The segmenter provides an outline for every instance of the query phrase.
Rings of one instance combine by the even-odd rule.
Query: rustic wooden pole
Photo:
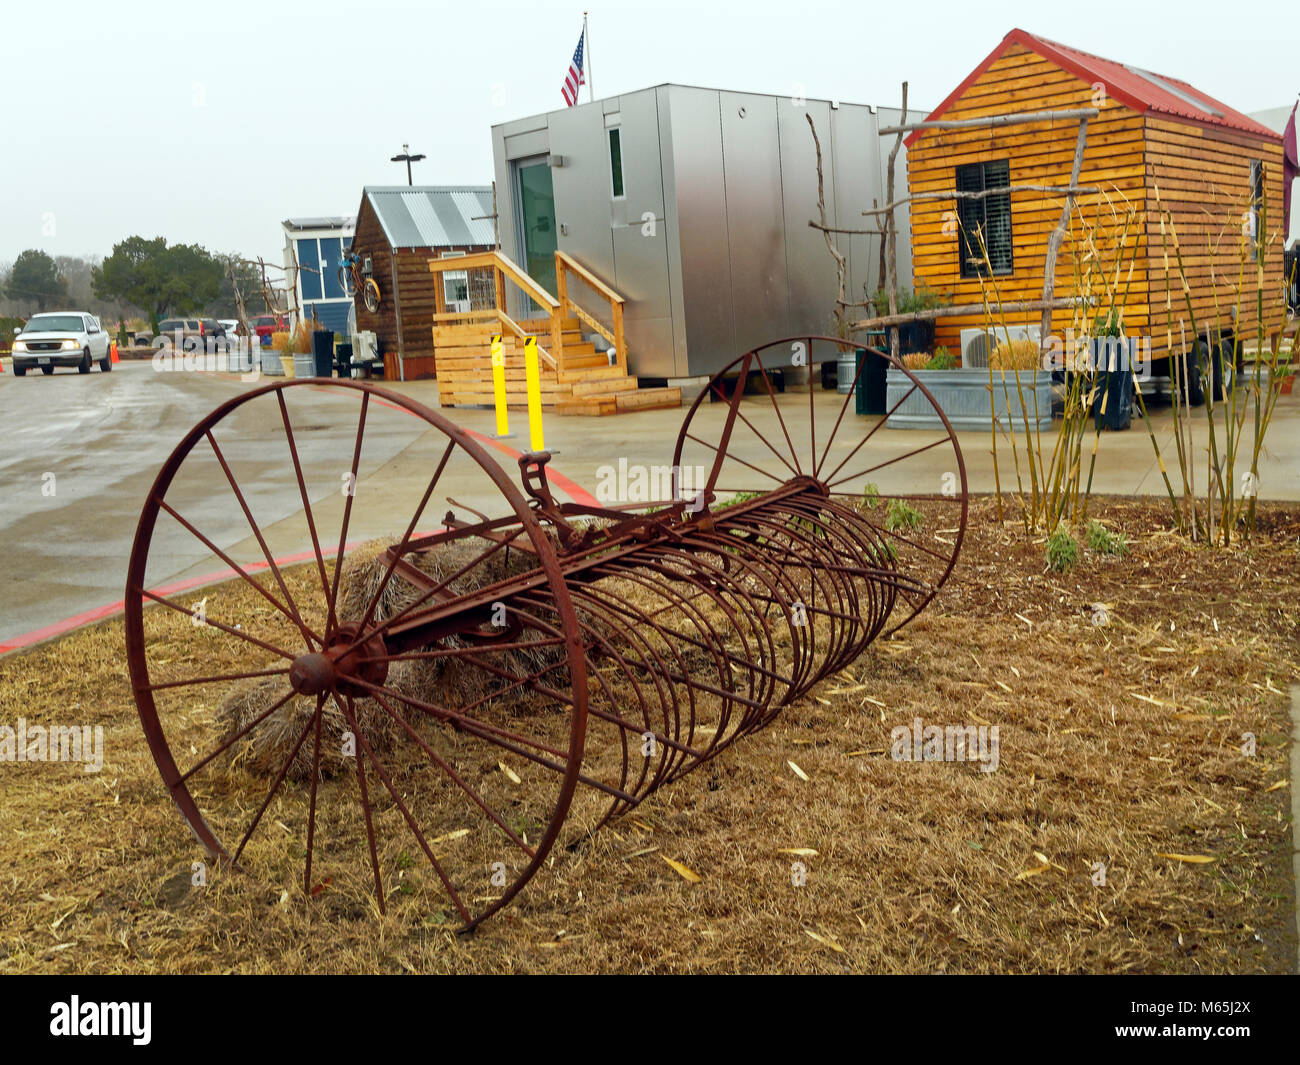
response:
[[[1099,111],[1093,108],[1074,109],[1004,114],[961,120],[946,120],[924,121],[908,124],[905,116],[899,125],[880,129],[877,134],[884,135],[929,130],[957,129],[999,126],[1061,120],[1077,120],[1098,117]]]
[[[1001,314],[1044,310],[1044,300],[1030,300],[988,304],[984,302],[952,305],[914,312],[874,317],[850,323],[850,330],[855,331],[892,326],[918,320],[930,320],[948,316],[966,315],[983,312],[986,308],[992,313]],[[1054,297],[1048,304],[1054,309],[1067,309],[1082,301],[1069,297]]]
[[[884,225],[887,234],[888,251],[887,255],[889,312],[892,317],[898,314],[897,291],[897,227],[894,212],[895,174],[897,156],[903,140],[903,130],[900,126],[896,131],[895,141],[888,158],[886,201],[889,206]],[[899,354],[899,339],[897,327],[889,329],[890,355],[896,359]],[[901,103],[901,122],[906,124],[908,105],[908,84],[905,80],[902,84]]]
[[[846,289],[847,279],[847,258],[836,246],[827,223],[825,204],[822,153],[819,140],[812,115],[806,111],[805,115],[815,145],[818,186],[818,207],[821,224],[815,227],[822,231],[828,250],[835,261],[837,272],[837,300],[835,314],[837,333],[843,333],[844,317],[844,307],[847,297]]]
[[[1047,350],[1052,330],[1052,311],[1051,302],[1054,292],[1056,261],[1058,253],[1066,232],[1075,201],[1075,189],[1078,184],[1087,138],[1088,115],[1082,115],[1080,119],[1068,191],[1059,221],[1049,238],[1044,268],[1043,303],[1040,331],[1040,350]]]

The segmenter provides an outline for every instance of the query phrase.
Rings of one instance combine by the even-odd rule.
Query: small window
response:
[[[958,192],[981,194],[957,197],[958,235],[961,278],[986,276],[991,268],[993,275],[1010,275],[1013,271],[1013,249],[1010,193],[993,193],[989,190],[1009,187],[1009,160],[997,160],[957,166],[955,176],[955,187]]]
[[[612,194],[615,199],[624,198],[624,184],[621,151],[621,130],[617,126],[608,130],[610,153],[611,184]]]

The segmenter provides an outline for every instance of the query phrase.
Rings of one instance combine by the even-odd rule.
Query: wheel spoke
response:
[[[535,850],[516,835],[501,818],[472,787],[465,782],[449,763],[433,750],[429,745],[389,703],[382,695],[377,693],[373,696],[377,702],[441,770],[493,821],[512,842],[532,858],[536,856]]]
[[[250,585],[276,609],[302,630],[305,638],[310,630],[306,629],[296,611],[281,603],[273,596],[228,554],[221,549],[187,520],[164,500],[157,500],[158,505],[201,542],[243,580]]]
[[[269,651],[283,658],[293,660],[296,655],[209,617],[205,615],[202,624],[213,627]],[[163,605],[190,618],[194,618],[194,612],[147,589],[140,592],[141,596]]]
[[[364,765],[364,758],[357,754],[355,760],[361,801],[368,843],[370,861],[373,874],[377,902],[381,914],[386,913],[385,895],[383,887],[381,870],[379,866],[372,814]],[[350,697],[340,701],[335,694],[334,699],[343,711],[347,723],[358,743],[362,744],[363,750],[369,750],[368,745],[354,716]]]
[[[358,729],[357,738],[366,756],[370,758],[381,781],[395,804],[403,816],[421,848],[425,853],[463,919],[468,923],[472,918],[431,848],[420,828],[388,776],[387,772],[362,733]],[[371,858],[376,882],[376,888],[381,912],[385,912],[380,875],[368,805],[366,801],[366,787],[363,760],[358,756],[358,774],[367,815],[367,830],[369,837]],[[349,719],[355,724],[349,713]],[[351,706],[351,699],[346,701]]]
[[[330,614],[336,617],[336,605],[351,511],[354,499],[364,430],[369,402],[369,392],[364,392],[362,400],[354,449],[350,470],[349,492],[346,496],[338,549],[328,603]]]
[[[272,554],[230,469],[211,431],[207,430],[206,437],[245,516],[267,563],[292,613],[292,617],[309,643],[314,639],[318,645],[323,645],[321,637],[312,631],[302,620]]]
[[[264,721],[273,713],[288,702],[296,693],[292,690],[250,722],[243,726],[239,730],[229,737],[217,748],[179,777],[179,782],[183,783],[201,769]]]
[[[455,442],[450,440],[423,495],[396,549],[389,549],[390,559],[382,579],[371,598],[359,627],[363,632],[371,620],[373,613],[389,583],[399,560],[404,556],[411,537],[438,482],[455,446]]]
[[[310,896],[312,887],[311,874],[313,860],[320,758],[320,752],[323,716],[322,709],[326,697],[323,692],[317,698],[316,712],[314,716],[314,736],[311,775],[307,839],[304,875],[304,891]]]
[[[288,675],[288,668],[264,670],[213,675],[181,680],[153,683],[146,685],[147,690],[154,691],[210,683]]]
[[[332,631],[336,620],[334,613],[334,604],[329,595],[329,583],[312,510],[308,496],[299,456],[284,397],[283,389],[277,389],[276,394],[297,483],[311,540],[322,588],[328,603],[327,631]]]
[[[755,360],[761,372],[762,378],[768,394],[769,399],[775,412],[785,440],[796,465],[792,472],[799,476],[799,468],[797,451],[792,441],[789,431],[782,414],[765,367],[760,356],[756,354]],[[785,463],[789,469],[789,463]]]
[[[828,487],[833,487],[846,481],[872,473],[878,470],[903,461],[935,448],[951,442],[951,437],[944,437],[899,456],[884,461],[859,472],[841,477],[828,483]]]
[[[794,476],[799,476],[798,461],[797,453],[793,455],[796,465],[792,466],[772,445],[765,434],[761,433],[737,407],[734,415],[749,428],[754,434],[790,472]],[[729,399],[715,383],[712,387],[715,394],[725,401]],[[737,393],[743,393],[744,381],[742,380],[735,386]],[[719,451],[718,447],[713,450]]]
[[[241,854],[254,833],[261,819],[273,798],[278,791],[308,734],[312,730],[315,714],[305,724],[288,756],[284,762],[271,788],[264,799],[241,841],[233,856],[234,863],[238,864]]]
[[[886,424],[889,417],[916,391],[919,386],[914,382],[912,387],[901,397],[895,405],[880,418],[833,471],[828,475],[826,480],[830,481],[853,457],[862,447],[866,445],[879,429]]]

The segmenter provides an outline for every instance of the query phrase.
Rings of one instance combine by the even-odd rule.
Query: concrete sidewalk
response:
[[[544,415],[545,445],[554,454],[553,467],[593,493],[600,482],[600,469],[625,459],[629,466],[668,466],[672,461],[674,446],[693,395],[678,409],[595,418]],[[1145,420],[1135,416],[1129,431],[1100,433],[1092,491],[1096,494],[1164,496],[1166,489]],[[1300,501],[1300,393],[1281,397],[1266,435],[1257,493],[1263,499]],[[988,432],[958,432],[970,492],[985,493],[995,491],[994,444]],[[1165,402],[1154,401],[1149,419],[1176,495],[1182,494],[1171,408]],[[919,446],[935,435],[919,430],[880,429],[868,445],[876,455],[895,455]],[[1203,407],[1192,418],[1195,491],[1203,497],[1207,477],[1209,436]],[[750,433],[738,431],[733,438],[733,455],[766,469],[780,469],[769,448]],[[490,409],[455,407],[440,411],[450,420],[489,436],[496,434],[494,414]],[[1017,473],[1009,436],[1001,434],[997,441],[997,471],[1003,490],[1015,490]],[[833,392],[817,392],[813,405],[823,433],[833,425],[845,398]],[[385,382],[385,386],[433,406],[437,404],[437,381]],[[797,400],[793,390],[780,398],[788,428],[807,424],[807,392]],[[773,440],[781,437],[780,421],[753,398],[746,397],[744,410],[754,403],[753,423]],[[509,446],[521,451],[528,449],[527,413],[511,410]],[[880,419],[853,415],[851,405],[840,432],[847,439],[858,440]],[[1249,471],[1254,421],[1248,417],[1237,460],[1238,494],[1242,491],[1241,477]],[[939,448],[930,455],[935,484],[952,466],[950,454]],[[1043,431],[1032,445],[1045,447],[1047,462],[1056,443],[1059,418],[1051,431]],[[1086,436],[1082,461],[1086,480],[1093,437]],[[1217,447],[1224,449],[1223,420],[1219,415]],[[1022,434],[1016,440],[1023,467],[1026,442]],[[919,468],[915,459],[908,464],[909,480],[917,477]],[[930,490],[923,476],[912,490]]]

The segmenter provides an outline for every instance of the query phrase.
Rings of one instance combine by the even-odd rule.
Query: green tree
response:
[[[28,306],[35,304],[37,311],[44,311],[49,303],[65,297],[67,285],[53,258],[44,252],[36,249],[30,249],[22,252],[16,259],[10,272],[5,291],[10,298]]]
[[[218,297],[221,289],[223,270],[221,263],[199,245],[168,245],[164,237],[149,240],[136,235],[114,245],[113,253],[91,273],[95,294],[102,299],[120,299],[146,310],[156,332],[159,319],[169,313],[190,314],[196,312]]]

